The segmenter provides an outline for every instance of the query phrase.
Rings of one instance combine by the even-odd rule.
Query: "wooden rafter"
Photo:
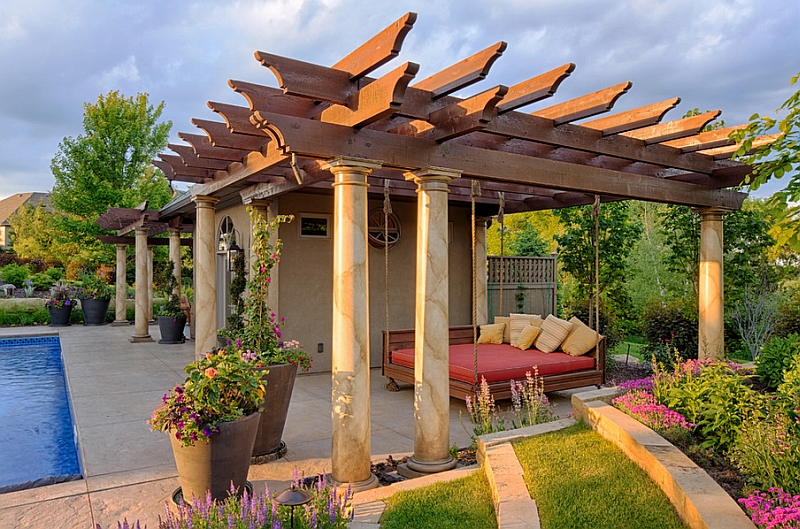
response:
[[[632,87],[632,82],[625,82],[578,98],[533,112],[532,115],[552,120],[554,124],[558,125],[578,120],[609,111],[620,97]]]
[[[179,155],[184,164],[188,167],[193,167],[216,170],[223,170],[227,168],[228,162],[211,158],[199,157],[191,146],[169,144],[168,147]]]
[[[178,133],[179,138],[190,144],[196,155],[203,158],[221,160],[231,162],[240,162],[249,151],[219,147],[214,147],[207,136],[194,134],[182,133]]]
[[[299,96],[314,100],[326,101],[341,105],[347,105],[349,96],[358,89],[357,84],[351,81],[349,72],[334,69],[263,52],[257,51],[254,56],[261,64],[271,70],[276,77],[279,85],[287,95]]]
[[[680,102],[680,98],[676,97],[667,100],[624,112],[582,123],[581,126],[600,131],[603,136],[625,132],[643,127],[657,124],[669,110],[673,109]]]
[[[412,28],[418,15],[413,12],[409,12],[332,66],[336,69],[349,73],[351,81],[355,81],[375,70],[398,55],[406,36]]]
[[[216,122],[199,119],[192,119],[192,123],[199,128],[205,131],[214,146],[230,148],[247,151],[248,152],[260,150],[269,139],[262,136],[251,136],[239,134],[235,134],[230,131],[225,123]]]
[[[717,118],[721,112],[717,110],[661,124],[654,125],[623,133],[620,135],[628,137],[642,140],[647,144],[660,143],[662,142],[694,135],[698,133],[710,122]]]
[[[228,104],[208,101],[207,105],[211,110],[221,116],[224,120],[229,130],[233,133],[259,137],[263,139],[263,134],[254,127],[250,120],[252,112],[249,108]]]
[[[236,92],[242,95],[247,101],[251,111],[269,108],[278,113],[310,118],[319,113],[326,105],[306,98],[287,95],[281,90],[274,88],[238,80],[228,80],[229,86]]]
[[[431,92],[434,99],[448,95],[483,79],[487,76],[491,67],[506,49],[507,44],[501,41],[415,84],[414,88]]]
[[[700,133],[692,136],[663,142],[664,145],[680,149],[683,152],[694,152],[699,150],[708,149],[729,145],[735,143],[729,137],[731,133],[746,127],[748,125],[738,125],[736,126],[728,127]]]
[[[717,160],[728,159],[738,150],[742,143],[737,143],[737,144],[701,150],[700,152]],[[746,154],[751,154],[759,148],[772,143],[782,136],[782,132],[773,134],[761,136],[753,140],[751,148]]]
[[[510,87],[503,102],[497,106],[498,113],[504,113],[552,96],[554,95],[561,82],[565,79],[574,71],[575,66],[572,62],[517,84]]]

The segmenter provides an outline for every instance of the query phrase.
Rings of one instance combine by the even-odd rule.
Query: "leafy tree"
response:
[[[628,255],[641,235],[642,226],[630,217],[630,208],[628,202],[612,202],[601,205],[599,219],[599,273],[600,295],[607,298],[606,308],[617,312],[622,311],[629,301],[624,284],[626,275]],[[576,297],[589,306],[589,314],[592,319],[592,302],[594,295],[595,280],[594,276],[595,244],[594,238],[595,222],[591,205],[558,210],[554,213],[564,226],[564,233],[556,237],[560,254],[559,258],[563,271],[571,275],[576,281]]]
[[[515,234],[509,245],[512,255],[534,257],[547,256],[549,252],[547,243],[541,237],[538,231],[530,224],[526,224],[524,228]]]
[[[551,252],[556,251],[557,245],[553,236],[561,232],[561,226],[558,220],[551,211],[537,211],[533,212],[506,214],[504,222],[505,232],[503,250],[504,255],[547,255]],[[500,255],[500,223],[495,221],[487,231],[487,255]],[[524,251],[530,251],[527,240],[535,234],[541,240],[543,249],[542,253],[520,253]],[[535,245],[534,250],[540,248]],[[521,237],[519,243],[515,242]]]
[[[75,245],[76,251],[70,260],[91,264],[113,261],[113,251],[98,241],[96,237],[101,231],[95,220],[109,207],[133,207],[145,200],[149,200],[151,209],[161,207],[170,199],[171,193],[167,179],[149,163],[166,145],[172,122],[158,123],[164,107],[164,102],[155,107],[149,103],[147,94],[142,93],[126,98],[117,91],[111,91],[105,96],[101,95],[96,103],[84,105],[84,133],[76,138],[67,137],[60,143],[58,152],[51,162],[51,169],[56,180],[51,197],[54,207],[62,214],[54,217],[53,237],[58,244]]]

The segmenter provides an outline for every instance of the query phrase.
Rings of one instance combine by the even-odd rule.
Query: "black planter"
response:
[[[158,322],[161,338],[157,343],[164,344],[177,344],[184,343],[185,339],[184,334],[184,330],[186,323],[186,318],[185,314],[177,317],[167,316],[158,316]]]
[[[73,304],[62,307],[47,306],[51,321],[49,325],[55,327],[69,326],[70,315],[73,308]]]
[[[278,459],[286,453],[286,444],[281,440],[289,407],[297,370],[297,364],[283,364],[281,365],[272,365],[265,368],[256,368],[269,372],[261,378],[266,384],[265,404],[261,416],[253,452],[254,459],[260,464]]]
[[[105,325],[106,323],[108,308],[110,303],[110,299],[81,299],[81,307],[84,319],[84,325],[90,326]]]

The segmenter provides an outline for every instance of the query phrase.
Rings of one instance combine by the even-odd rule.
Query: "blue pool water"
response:
[[[34,486],[80,478],[81,473],[64,373],[59,338],[55,336],[23,338],[0,338],[0,493]]]

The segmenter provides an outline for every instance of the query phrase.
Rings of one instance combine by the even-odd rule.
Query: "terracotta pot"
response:
[[[220,433],[212,436],[207,443],[199,441],[192,446],[184,446],[175,437],[174,432],[169,432],[183,496],[188,502],[193,497],[204,499],[208,490],[214,500],[228,497],[232,482],[237,491],[242,491],[246,481],[250,463],[250,456],[258,428],[260,413],[254,413],[239,420],[219,424]]]
[[[157,342],[160,344],[179,344],[184,343],[185,339],[184,335],[184,331],[186,323],[186,315],[176,317],[168,316],[158,316],[158,323],[161,339]]]
[[[47,306],[51,321],[49,325],[54,327],[69,326],[70,315],[73,308],[72,304],[62,307]]]
[[[252,452],[253,456],[263,456],[276,453],[276,458],[282,456],[286,446],[281,440],[287,416],[297,370],[297,366],[293,364],[281,364],[258,369],[269,370],[262,378],[266,383],[265,402],[260,421],[257,438]]]
[[[84,319],[84,325],[92,326],[99,325],[105,325],[106,323],[108,308],[110,303],[110,299],[83,299],[80,301]]]

